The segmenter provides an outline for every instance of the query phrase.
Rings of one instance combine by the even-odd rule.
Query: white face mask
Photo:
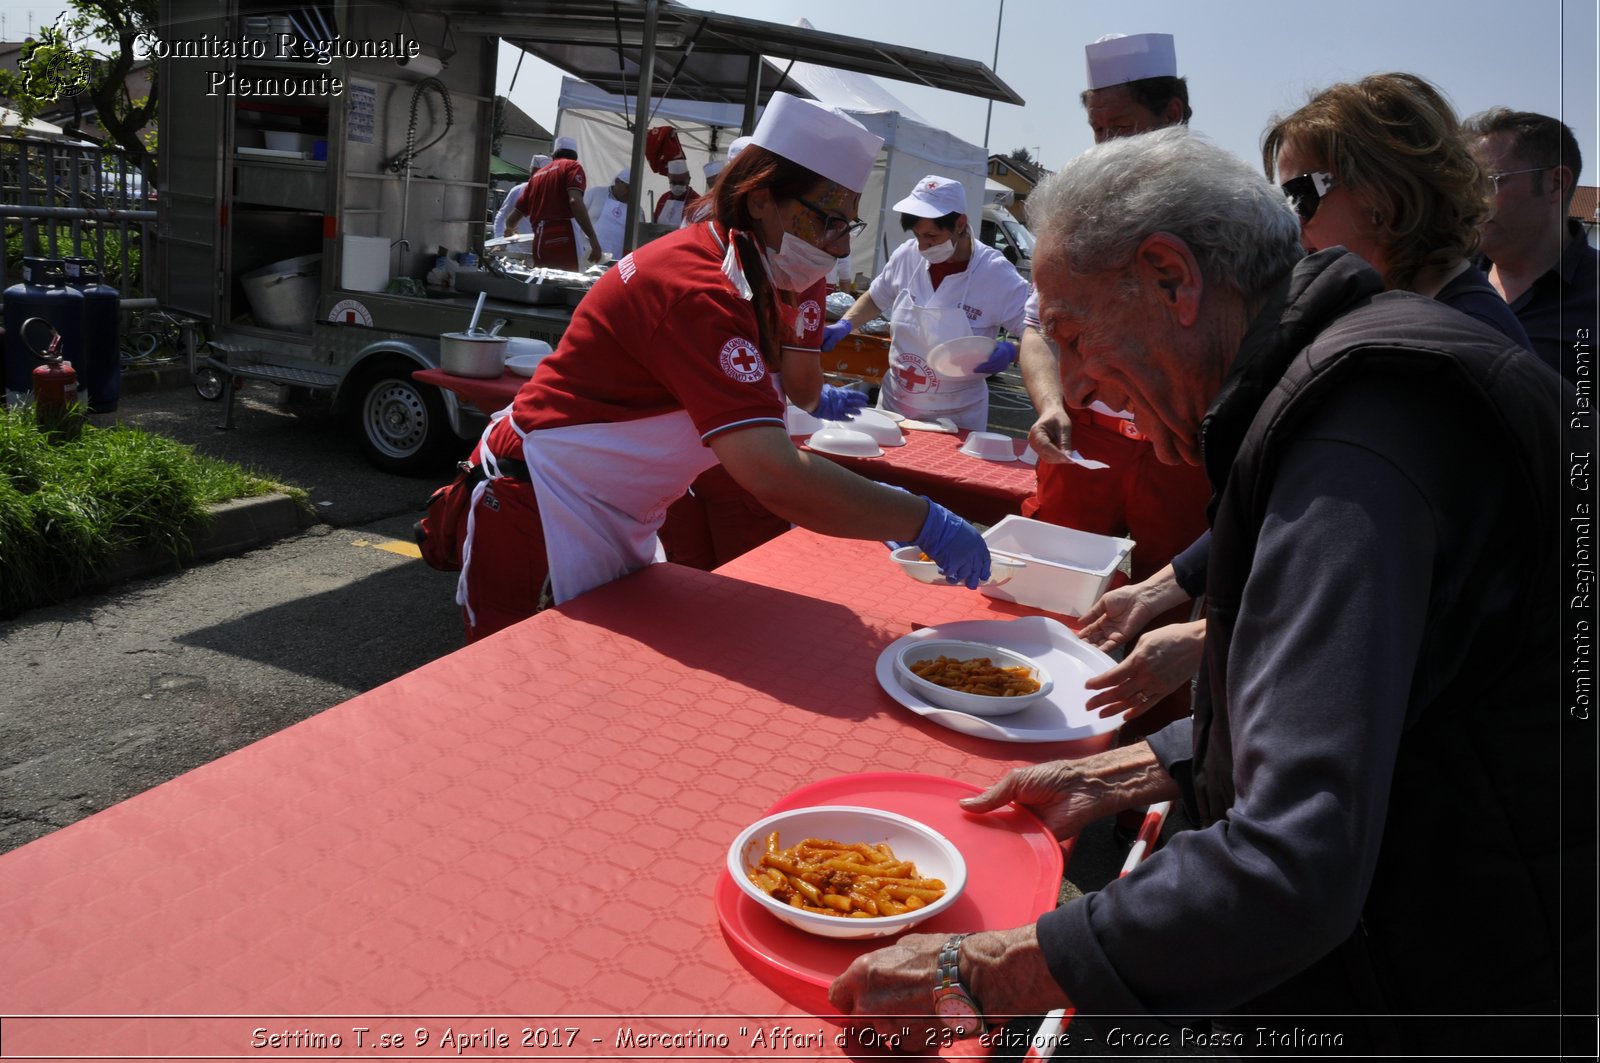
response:
[[[955,244],[953,239],[928,247],[919,247],[919,252],[929,264],[940,264],[949,260],[955,254]]]
[[[689,183],[671,183],[669,187],[672,194],[679,196],[686,194],[689,188]]]
[[[803,292],[831,273],[837,267],[837,257],[790,233],[785,231],[779,251],[775,252],[763,247],[764,263],[772,283],[778,288],[795,292]]]

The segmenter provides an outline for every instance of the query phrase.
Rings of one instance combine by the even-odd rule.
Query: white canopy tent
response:
[[[906,238],[892,205],[909,193],[916,181],[929,173],[959,179],[966,189],[970,216],[976,226],[985,201],[987,160],[986,151],[930,124],[867,75],[797,62],[787,68],[783,90],[798,86],[801,92],[848,114],[886,141],[863,192],[859,215],[869,223],[866,231],[853,241],[849,272],[869,278],[876,276],[890,253]],[[631,158],[634,100],[603,92],[582,81],[564,78],[556,120],[555,134],[574,137],[591,185],[609,181]],[[651,127],[671,123],[682,143],[697,193],[706,189],[701,167],[713,157],[721,158],[728,144],[741,133],[742,108],[659,98],[651,103]],[[642,176],[646,203],[666,190],[667,179],[650,171]]]

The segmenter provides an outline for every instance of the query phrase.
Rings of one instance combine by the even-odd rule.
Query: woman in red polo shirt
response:
[[[744,152],[723,172],[711,194],[714,217],[646,244],[621,260],[587,294],[556,351],[542,362],[508,409],[497,414],[475,456],[488,477],[474,488],[473,506],[458,530],[462,568],[457,591],[471,641],[534,613],[545,595],[559,603],[662,558],[657,532],[667,509],[700,473],[718,463],[768,510],[814,531],[851,538],[916,542],[953,581],[975,586],[989,571],[988,549],[972,526],[931,501],[868,481],[794,447],[784,425],[784,400],[774,373],[820,380],[789,340],[809,324],[797,311],[798,296],[818,284],[849,249],[859,195],[882,141],[848,117],[805,100],[776,92]],[[844,406],[837,389],[826,389],[805,407]]]

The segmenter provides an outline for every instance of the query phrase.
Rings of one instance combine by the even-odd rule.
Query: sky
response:
[[[1422,75],[1443,90],[1463,117],[1497,104],[1559,116],[1575,131],[1585,163],[1582,184],[1600,184],[1600,133],[1597,129],[1597,6],[1593,0],[1523,0],[1515,15],[1508,0],[1330,0],[1321,4],[1258,0],[1118,0],[1114,3],[1054,0],[688,0],[688,6],[787,24],[804,17],[820,30],[973,59],[992,66],[1027,104],[995,103],[888,79],[879,82],[924,118],[996,153],[1027,147],[1044,166],[1055,169],[1092,144],[1077,96],[1085,86],[1083,45],[1107,33],[1167,32],[1175,34],[1179,68],[1189,81],[1195,129],[1252,162],[1259,161],[1259,135],[1273,115],[1291,112],[1316,91],[1334,82],[1395,69]],[[510,81],[518,52],[504,47],[498,88],[548,129],[553,127],[561,73],[536,60],[526,60],[513,88]],[[57,5],[29,0],[0,0],[7,39],[19,39],[31,21],[52,17]]]
[[[820,30],[969,58],[991,66],[1027,102],[1020,106],[982,100],[884,78],[879,82],[924,118],[975,144],[986,144],[992,154],[1024,147],[1053,170],[1093,144],[1077,96],[1086,86],[1082,46],[1107,33],[1169,32],[1174,33],[1180,73],[1188,78],[1194,115],[1191,127],[1253,163],[1259,160],[1259,137],[1273,115],[1291,112],[1326,85],[1388,70],[1417,73],[1441,88],[1463,117],[1498,104],[1558,116],[1574,129],[1586,165],[1580,182],[1600,185],[1600,135],[1597,131],[1597,22],[1595,0],[1523,0],[1515,16],[1508,0],[1330,0],[1324,3],[1285,3],[1280,0],[1118,0],[1114,3],[1049,0],[688,0],[688,6],[788,24],[803,16]],[[529,59],[508,96],[549,129],[561,74]],[[514,60],[501,62],[501,92],[507,89]]]

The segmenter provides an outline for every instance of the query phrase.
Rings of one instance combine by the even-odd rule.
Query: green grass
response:
[[[101,578],[119,550],[153,548],[180,563],[190,560],[192,532],[208,524],[208,505],[285,489],[238,466],[198,454],[183,444],[127,426],[102,428],[86,424],[73,439],[54,438],[37,430],[31,405],[0,411],[0,618],[65,597]]]

